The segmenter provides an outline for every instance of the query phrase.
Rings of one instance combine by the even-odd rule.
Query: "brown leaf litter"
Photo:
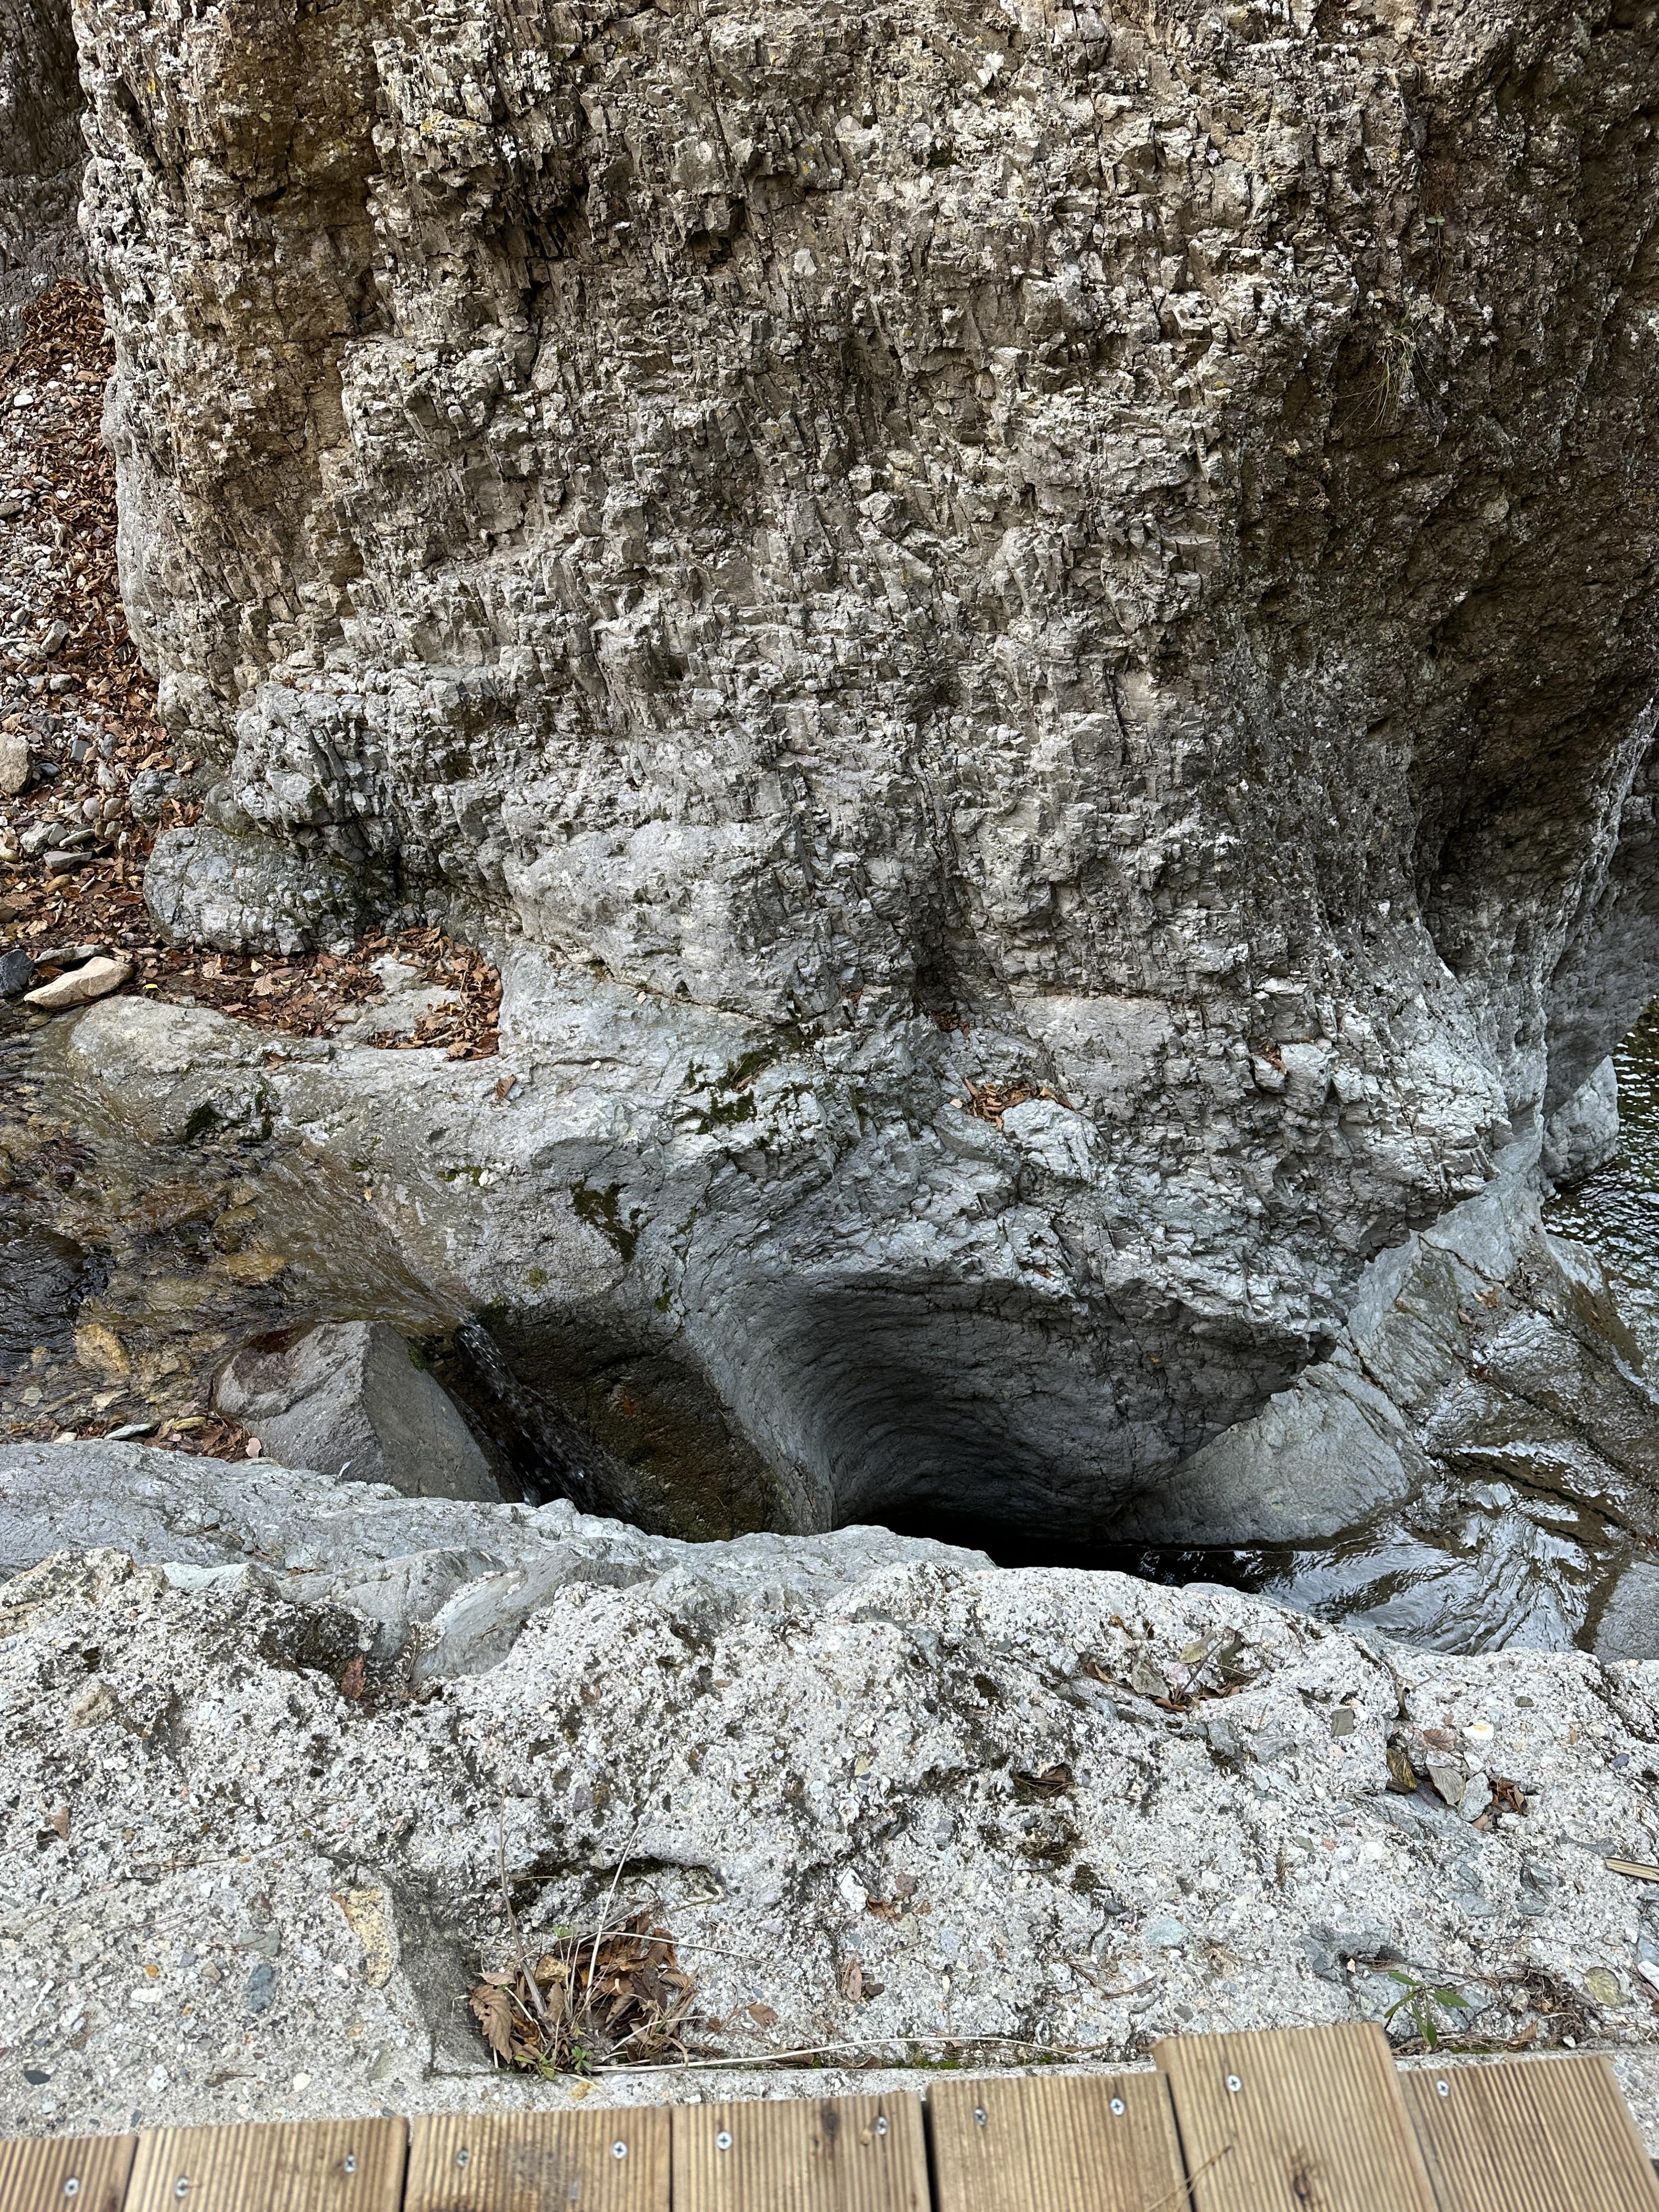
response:
[[[1064,1105],[1069,1103],[1049,1086],[1018,1079],[1004,1085],[993,1082],[979,1083],[963,1077],[969,1110],[975,1116],[1000,1128],[1004,1115],[1019,1105],[1035,1099],[1043,1099]]]
[[[691,2017],[696,1978],[678,1963],[673,1936],[645,1907],[594,1935],[564,1932],[531,1964],[523,1956],[507,1969],[484,1975],[470,1992],[471,2010],[498,2063],[538,2072],[547,2078],[591,2072],[602,2064],[663,2063],[689,2057],[684,2038]]]
[[[1185,1647],[1177,1658],[1159,1657],[1146,1644],[1133,1644],[1124,1664],[1086,1656],[1079,1669],[1082,1674],[1110,1687],[1128,1692],[1169,1713],[1185,1711],[1200,1703],[1230,1698],[1255,1680],[1261,1665],[1259,1655],[1241,1637],[1231,1632],[1205,1637]]]
[[[428,928],[368,937],[344,955],[313,951],[282,957],[208,953],[158,944],[141,894],[143,868],[159,832],[198,822],[213,769],[173,745],[156,716],[156,684],[140,663],[119,598],[113,462],[101,438],[101,408],[114,354],[96,293],[65,280],[25,310],[23,345],[0,359],[0,398],[16,442],[0,454],[0,579],[27,599],[0,621],[34,634],[0,641],[0,730],[27,738],[33,771],[27,790],[0,804],[0,951],[15,945],[28,953],[46,979],[99,955],[118,952],[136,965],[128,991],[220,1010],[253,1025],[292,1035],[323,1037],[383,994],[370,960],[388,951],[454,997],[422,1017],[414,1037],[383,1031],[368,1039],[380,1046],[442,1048],[453,1060],[485,1059],[495,1053],[500,981],[480,953]],[[29,831],[52,824],[50,844],[33,855],[22,849]],[[129,803],[140,777],[154,793],[139,812]],[[21,391],[35,403],[18,413],[9,404]]]

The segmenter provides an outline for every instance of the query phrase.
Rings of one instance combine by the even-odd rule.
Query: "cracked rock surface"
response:
[[[12,2131],[421,2106],[491,2094],[462,2001],[470,1979],[506,1954],[497,1853],[503,1851],[527,1936],[592,1915],[610,1890],[657,1909],[697,1977],[702,2047],[743,2057],[825,2045],[890,2064],[951,2045],[972,2064],[1075,2050],[1115,2062],[1169,2032],[1382,2016],[1407,1977],[1461,1991],[1483,2042],[1650,2044],[1659,1919],[1650,1890],[1604,1863],[1654,1860],[1659,1667],[1567,1654],[1453,1658],[1365,1642],[1229,1591],[1158,1589],[1120,1576],[987,1570],[969,1555],[866,1536],[681,1547],[545,1513],[395,1498],[320,1478],[127,1451],[135,1550],[183,1555],[173,1566],[97,1547],[103,1453],[74,1445],[15,1449],[0,1469],[8,1552],[48,1550],[0,1591],[0,1790],[6,1801],[0,2123]],[[543,1541],[564,1566],[480,1671],[381,1659],[379,1626],[339,1598],[406,1543],[418,1514],[440,1541],[474,1547],[463,1583]],[[334,1584],[295,1560],[313,1522]],[[59,1502],[24,1534],[32,1486]]]
[[[487,1296],[533,1332],[597,1452],[623,1453],[602,1341],[639,1382],[623,1394],[689,1462],[739,1462],[763,1519],[814,1518],[902,1466],[923,1503],[1029,1467],[1053,1528],[1086,1523],[1251,1415],[1337,1340],[1376,1253],[1483,1187],[1498,1154],[1577,1097],[1654,981],[1644,780],[1654,691],[1655,15],[1642,0],[1480,0],[1449,16],[1407,5],[1157,11],[690,9],[357,0],[315,17],[254,5],[228,18],[167,1],[76,20],[88,106],[87,239],[112,311],[126,599],[171,731],[215,780],[200,820],[159,841],[149,896],[182,938],[279,948],[395,915],[453,910],[518,965],[522,1024],[544,1047],[529,1164],[561,1264],[500,1252]],[[767,1221],[751,1261],[699,1272],[698,1221],[740,1194]],[[1607,1134],[1589,1108],[1553,1121],[1552,1159],[1581,1164]],[[570,1132],[594,1133],[604,1163],[565,1173]]]

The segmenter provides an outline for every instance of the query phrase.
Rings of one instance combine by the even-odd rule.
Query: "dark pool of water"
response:
[[[39,1355],[66,1357],[72,1345],[75,1315],[82,1300],[100,1285],[103,1274],[94,1257],[70,1239],[36,1226],[0,1223],[0,1383],[9,1382],[40,1363]]]

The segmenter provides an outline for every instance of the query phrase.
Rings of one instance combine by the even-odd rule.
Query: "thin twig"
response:
[[[1235,2148],[1237,2138],[1232,2138],[1222,2146],[1207,2160],[1182,2180],[1176,2184],[1146,2209],[1146,2212],[1159,2212],[1175,2198],[1184,2197],[1189,2203],[1197,2181]]]
[[[503,1793],[498,1810],[498,1867],[505,1912],[514,1947],[514,1955],[518,1972],[528,1988],[538,2020],[545,2026],[546,2013],[536,1978],[527,1964],[522,1937],[512,1904],[507,1871],[504,1829],[505,1796]]]
[[[685,2071],[725,2067],[763,2067],[773,2064],[841,2053],[867,2052],[896,2045],[908,2048],[927,2048],[942,2045],[963,2049],[989,2045],[1007,2045],[1021,2051],[1036,2048],[1028,2039],[997,2036],[968,2037],[942,2034],[930,2037],[884,2036],[865,2041],[840,2042],[794,2050],[684,2059],[643,2067],[606,2065],[593,2069],[597,2072]],[[1103,2055],[1121,2060],[1121,2050],[1108,2045],[1081,2046],[1048,2045],[1042,2046],[1045,2057],[1085,2058]]]
[[[591,2018],[597,1978],[597,1964],[599,1945],[607,1926],[622,1873],[638,1835],[640,1822],[636,1820],[614,1871],[611,1884],[595,1931],[588,1969],[587,2008]]]

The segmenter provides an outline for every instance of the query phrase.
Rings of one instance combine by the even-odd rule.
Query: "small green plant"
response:
[[[1476,2008],[1462,1992],[1449,1985],[1431,1986],[1394,1968],[1388,1969],[1389,1978],[1402,1986],[1402,1994],[1382,2015],[1385,2030],[1404,2010],[1420,2039],[1431,2051],[1437,2047],[1442,2032],[1438,2014],[1472,2015]]]

